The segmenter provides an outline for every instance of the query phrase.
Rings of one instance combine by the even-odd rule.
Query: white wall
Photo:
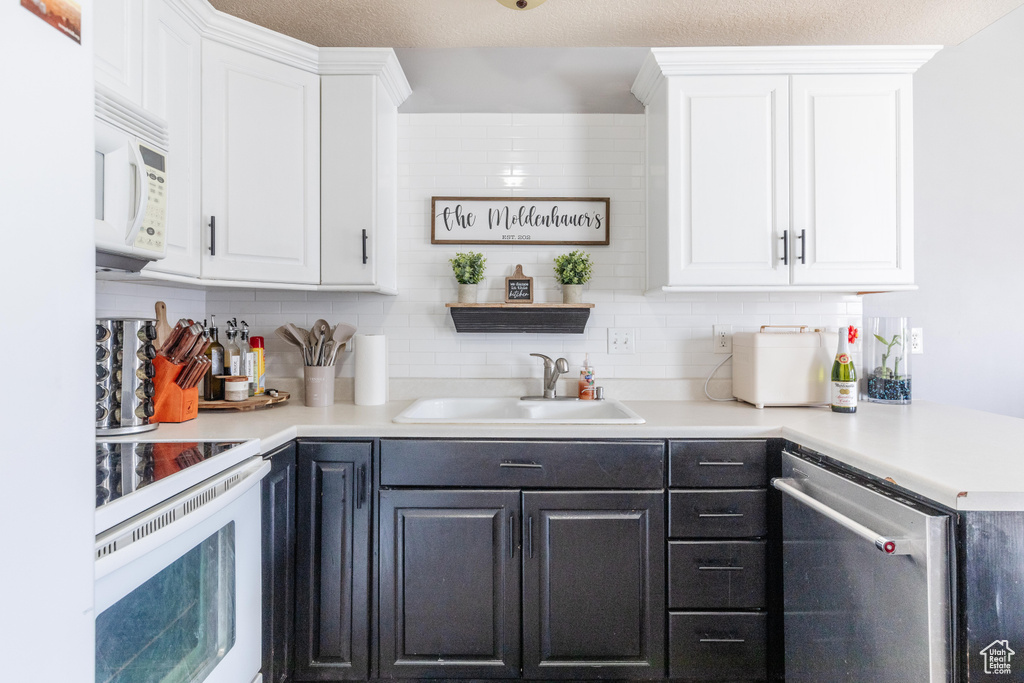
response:
[[[0,221],[5,249],[0,281],[0,355],[5,360],[2,423],[0,523],[0,680],[90,682],[93,678],[93,563],[94,457],[93,408],[93,195],[92,2],[81,0],[83,40],[80,46],[13,1],[0,3],[0,131]]]
[[[915,115],[916,277],[919,291],[865,297],[864,315],[909,315],[913,326],[924,328],[924,355],[912,356],[913,398],[927,399],[1024,418],[1024,365],[1018,359],[1024,328],[1022,261],[1024,254],[1024,8],[1020,8],[958,46],[944,49],[914,76]]]
[[[207,294],[207,312],[246,319],[257,333],[268,337],[268,376],[301,378],[299,354],[276,339],[272,330],[286,321],[309,326],[319,317],[353,323],[363,332],[388,334],[391,378],[533,378],[541,376],[541,365],[529,352],[563,355],[576,365],[588,352],[600,378],[655,380],[698,387],[723,356],[712,353],[710,328],[717,323],[733,324],[735,330],[756,330],[761,324],[860,325],[861,301],[857,296],[813,293],[773,294],[642,294],[644,273],[644,115],[490,114],[402,114],[400,118],[399,295],[309,293],[298,291],[211,290]],[[447,261],[456,251],[481,250],[488,260],[481,301],[502,301],[504,280],[518,263],[535,279],[536,301],[561,301],[552,273],[552,257],[574,247],[430,245],[430,199],[432,195],[481,196],[607,196],[611,198],[611,246],[588,248],[596,263],[593,280],[584,293],[584,301],[596,303],[585,335],[493,335],[457,334],[444,303],[456,300],[456,284]],[[607,355],[607,330],[611,327],[634,328],[638,334],[636,355]],[[338,374],[351,377],[352,362],[345,362]],[[698,397],[692,391],[661,394],[674,397]],[[729,377],[727,365],[720,376]]]

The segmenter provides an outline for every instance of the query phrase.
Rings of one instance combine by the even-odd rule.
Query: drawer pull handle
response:
[[[743,571],[745,567],[739,566],[701,566],[697,568],[700,571]]]
[[[698,640],[701,643],[738,643],[740,644],[745,643],[745,639],[735,638],[702,638]]]
[[[509,536],[510,558],[514,559],[515,555],[515,539],[514,522],[515,518],[514,513],[509,515]]]
[[[699,513],[698,516],[700,518],[739,518],[745,515],[742,513]]]
[[[742,462],[726,461],[701,461],[697,464],[700,466],[743,466],[747,463]]]
[[[516,468],[539,469],[543,469],[543,465],[533,462],[502,461],[499,465],[499,467],[506,468]]]

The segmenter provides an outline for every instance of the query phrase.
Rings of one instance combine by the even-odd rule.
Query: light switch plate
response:
[[[635,328],[608,328],[608,354],[635,354]]]

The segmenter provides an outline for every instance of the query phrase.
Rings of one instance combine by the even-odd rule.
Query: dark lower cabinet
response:
[[[293,681],[365,680],[369,673],[369,603],[371,480],[372,441],[300,441],[298,453],[295,646]]]
[[[296,445],[292,442],[266,456],[271,462],[271,470],[262,483],[262,505],[263,563],[262,580],[263,614],[262,672],[265,683],[284,683],[291,680],[295,594],[295,564],[296,542],[295,507],[296,485]]]
[[[515,536],[520,497],[516,491],[473,490],[459,491],[385,490],[380,494],[380,674],[382,678],[512,678],[519,677],[520,559]]]

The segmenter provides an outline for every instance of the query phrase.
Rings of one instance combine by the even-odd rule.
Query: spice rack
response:
[[[446,303],[458,333],[528,333],[551,334],[583,334],[594,303],[569,304],[555,303],[535,303],[531,304],[517,303]]]

